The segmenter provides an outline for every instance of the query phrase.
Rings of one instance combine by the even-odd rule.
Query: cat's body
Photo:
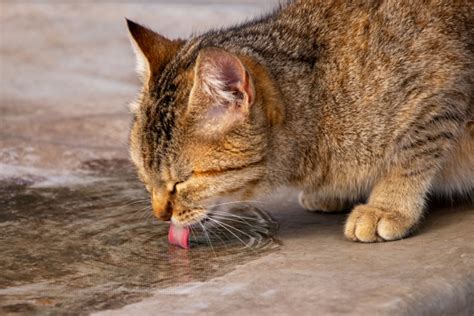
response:
[[[420,219],[427,194],[472,194],[474,187],[474,116],[474,6],[467,1],[362,1],[358,4],[341,1],[314,1],[295,2],[265,18],[230,29],[210,32],[185,42],[172,42],[150,35],[140,38],[145,30],[131,24],[131,33],[147,64],[144,90],[131,137],[133,159],[152,194],[156,215],[185,224],[203,216],[206,201],[215,196],[232,196],[243,200],[281,186],[295,186],[301,189],[300,202],[307,210],[340,211],[355,201],[368,198],[367,204],[357,206],[348,218],[345,233],[348,238],[367,242],[398,239],[407,235]],[[157,55],[153,45],[168,48]]]

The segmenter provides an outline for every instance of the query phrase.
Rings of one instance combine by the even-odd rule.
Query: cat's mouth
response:
[[[176,245],[186,249],[190,248],[192,244],[199,244],[213,246],[236,242],[243,245],[246,248],[260,245],[269,236],[273,234],[278,225],[272,220],[270,216],[260,209],[251,205],[240,205],[222,209],[217,208],[205,209],[200,209],[195,217],[185,222],[176,220],[172,220],[168,237],[170,244]]]
[[[203,229],[212,229],[221,225],[221,221],[223,218],[227,218],[232,215],[229,211],[223,210],[219,207],[214,207],[210,208],[202,208],[194,209],[188,212],[187,215],[180,215],[179,214],[171,216],[171,221],[172,225],[179,227],[185,227]]]
[[[238,217],[231,212],[227,210],[223,210],[218,207],[212,207],[214,208],[198,209],[194,210],[190,213],[195,215],[183,219],[178,216],[172,216],[171,220],[171,224],[178,227],[203,230],[214,229],[219,229],[226,225],[225,223],[229,218],[234,221],[237,220],[232,217]]]
[[[185,212],[181,212],[172,215],[171,220],[172,224],[181,227],[192,226],[202,224],[209,221],[208,210],[203,208],[195,209]]]
[[[195,204],[194,207],[190,205],[188,209],[182,210],[176,210],[172,212],[171,221],[172,224],[183,227],[190,226],[196,226],[207,225],[211,226],[214,221],[214,224],[216,220],[214,217],[219,214],[227,213],[226,205],[235,203],[233,202],[222,203],[223,199],[222,197],[214,197],[208,199],[202,200],[199,204]]]

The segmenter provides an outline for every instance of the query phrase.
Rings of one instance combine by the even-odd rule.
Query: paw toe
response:
[[[400,239],[407,235],[409,230],[411,226],[408,220],[400,214],[388,214],[390,215],[380,218],[377,228],[377,234],[382,238],[386,240],[395,240]]]
[[[393,212],[383,211],[377,208],[366,205],[362,205],[357,207],[353,210],[346,223],[345,230],[345,235],[349,240],[364,242],[376,242],[388,240],[394,240],[402,238],[408,233],[409,229],[412,225],[404,216],[398,212],[394,211]]]

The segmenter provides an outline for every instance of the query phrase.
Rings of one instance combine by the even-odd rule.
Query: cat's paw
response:
[[[344,233],[347,238],[354,241],[367,242],[375,242],[395,240],[405,237],[410,231],[414,223],[411,219],[396,211],[387,211],[368,205],[359,205],[353,209],[347,220]]]
[[[333,199],[323,198],[315,194],[305,194],[304,192],[300,192],[298,198],[299,204],[306,210],[312,212],[339,212],[344,211],[347,207],[347,203],[344,202],[338,199]]]

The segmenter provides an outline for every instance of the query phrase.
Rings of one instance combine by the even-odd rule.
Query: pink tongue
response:
[[[177,226],[172,223],[171,224],[169,229],[168,240],[170,244],[178,246],[185,249],[189,249],[190,248],[189,239],[190,231],[189,227],[183,227]]]

